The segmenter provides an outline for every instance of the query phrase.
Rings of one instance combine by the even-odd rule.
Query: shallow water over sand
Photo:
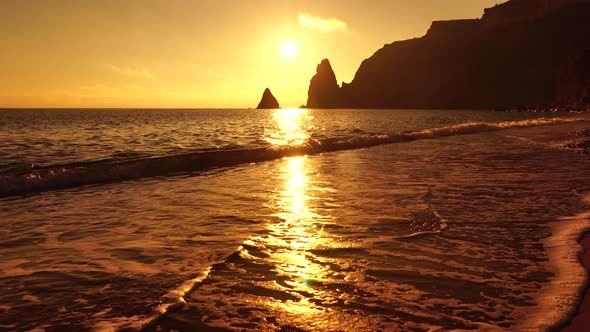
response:
[[[209,274],[185,298],[187,302],[148,327],[183,330],[223,328],[233,330],[426,330],[437,327],[475,329],[485,326],[508,328],[521,321],[534,328],[538,322],[526,320],[534,314],[538,294],[556,279],[544,242],[551,234],[551,223],[588,209],[580,196],[590,190],[590,179],[584,171],[590,166],[588,157],[561,147],[560,139],[589,123],[573,123],[445,137],[308,156],[300,156],[197,173],[75,188],[0,200],[1,227],[0,258],[0,327],[11,330],[81,328],[142,327],[162,303],[183,302],[165,295],[206,270]],[[280,137],[297,139],[302,128],[279,127]],[[572,306],[555,308],[565,312]]]
[[[184,310],[169,315],[162,326],[186,328],[200,321],[210,326],[233,329],[274,330],[291,326],[305,330],[425,330],[435,327],[476,329],[486,325],[508,328],[530,316],[539,290],[554,276],[547,266],[548,258],[541,241],[552,234],[548,223],[583,208],[576,193],[589,189],[590,179],[580,174],[580,167],[590,165],[589,160],[567,151],[541,148],[534,143],[524,144],[507,135],[520,135],[515,131],[418,142],[394,149],[388,146],[309,158],[286,159],[268,171],[283,179],[283,186],[277,187],[273,205],[279,214],[279,220],[270,219],[263,234],[248,237],[240,250],[213,269],[208,280],[192,293]],[[539,322],[529,321],[527,328],[534,328]],[[491,139],[498,150],[489,149]],[[424,235],[406,237],[417,232]],[[294,183],[304,184],[298,190]],[[564,157],[572,162],[564,165]],[[300,182],[303,173],[306,181]]]

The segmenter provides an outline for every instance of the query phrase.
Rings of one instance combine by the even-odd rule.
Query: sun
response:
[[[288,40],[283,42],[280,48],[280,53],[283,58],[290,60],[296,58],[299,52],[299,51],[298,47],[296,43],[290,40]]]

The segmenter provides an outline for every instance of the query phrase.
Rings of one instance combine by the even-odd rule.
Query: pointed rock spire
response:
[[[269,88],[266,88],[263,94],[260,102],[258,105],[257,109],[271,109],[280,108],[279,104],[276,98],[274,97]]]
[[[334,72],[328,59],[323,59],[316,69],[316,73],[311,79],[308,93],[307,108],[336,108],[341,106],[340,90]]]

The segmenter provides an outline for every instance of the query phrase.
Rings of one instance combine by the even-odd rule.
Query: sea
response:
[[[476,110],[217,109],[0,109],[0,331],[397,331],[496,330],[539,331],[561,327],[575,311],[587,281],[586,273],[578,261],[580,235],[590,228],[590,155],[566,147],[579,131],[590,128],[590,115],[582,113],[497,112]]]

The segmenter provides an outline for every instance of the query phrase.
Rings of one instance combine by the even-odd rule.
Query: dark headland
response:
[[[275,109],[280,108],[279,104],[276,98],[274,97],[269,88],[266,88],[263,93],[261,100],[258,104],[257,109]]]
[[[505,108],[520,105],[590,105],[590,0],[512,0],[485,10],[482,18],[433,22],[426,35],[420,38],[395,42],[386,45],[361,64],[352,81],[339,86],[329,61],[325,58],[318,66],[316,75],[311,79],[306,106],[312,108],[415,108],[438,109],[480,109]]]

